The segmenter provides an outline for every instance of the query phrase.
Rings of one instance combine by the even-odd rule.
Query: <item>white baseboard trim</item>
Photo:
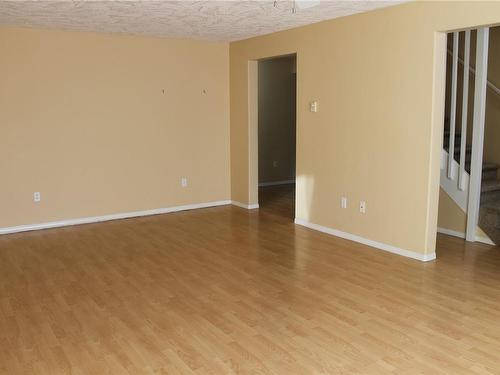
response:
[[[140,211],[113,214],[101,216],[89,217],[42,223],[0,228],[0,235],[14,233],[37,230],[61,227],[84,224],[94,223],[122,219],[145,216],[163,214],[195,209],[205,208],[232,204],[230,200],[224,200],[222,201],[217,201],[195,204],[184,205]]]
[[[490,238],[479,236],[476,235],[475,240],[476,238],[476,241],[481,243],[494,246],[496,245]]]
[[[286,180],[282,181],[266,182],[259,183],[258,186],[261,187],[274,186],[278,185],[293,184],[295,183],[295,180]]]
[[[444,234],[460,238],[465,239],[465,233],[444,228],[438,227],[437,230],[438,233]]]
[[[436,232],[443,234],[465,239],[466,237],[465,233],[444,228],[438,227]],[[489,245],[495,245],[491,239],[487,237],[479,236],[476,235],[475,238],[477,242],[483,243]]]
[[[302,226],[325,233],[363,244],[368,246],[399,255],[425,262],[434,260],[436,257],[436,253],[428,254],[423,254],[408,250],[403,249],[390,245],[378,242],[355,235],[309,222],[301,219],[295,218],[295,223]]]
[[[236,201],[231,201],[231,204],[241,208],[248,209],[248,210],[257,209],[259,208],[259,204],[249,204],[251,205],[246,204]]]

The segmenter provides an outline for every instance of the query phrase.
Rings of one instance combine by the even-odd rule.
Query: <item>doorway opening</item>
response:
[[[296,55],[288,55],[258,61],[258,198],[261,211],[270,211],[293,221],[295,214],[296,145],[296,85],[297,81],[296,66]]]
[[[441,185],[438,218],[438,232],[464,238],[470,242],[479,242],[500,245],[500,156],[498,145],[500,141],[498,122],[500,118],[500,89],[498,85],[500,72],[497,68],[500,57],[500,27],[483,27],[478,29],[450,32],[447,36],[447,54],[446,89],[443,153],[441,165]]]

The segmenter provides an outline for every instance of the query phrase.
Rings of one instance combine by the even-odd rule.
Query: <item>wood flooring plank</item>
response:
[[[229,206],[40,231],[0,236],[0,374],[16,375],[151,374],[267,374],[379,374],[383,375],[406,374],[500,374],[500,247],[472,243],[438,234],[436,261],[425,264],[301,227],[293,224],[293,186],[263,188],[260,192],[260,209],[251,211]]]

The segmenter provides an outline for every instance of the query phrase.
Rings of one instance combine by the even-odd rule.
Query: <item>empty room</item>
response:
[[[189,1],[0,0],[0,375],[167,374],[500,374],[500,3],[496,1],[341,1],[331,0]]]

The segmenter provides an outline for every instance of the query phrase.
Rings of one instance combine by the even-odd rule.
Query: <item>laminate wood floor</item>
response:
[[[438,260],[425,264],[294,225],[292,208],[293,189],[261,191],[262,209],[250,211],[231,206],[11,235],[0,236],[0,374],[15,374],[258,374],[500,374],[500,248],[484,245],[471,245],[452,237],[438,236]]]

